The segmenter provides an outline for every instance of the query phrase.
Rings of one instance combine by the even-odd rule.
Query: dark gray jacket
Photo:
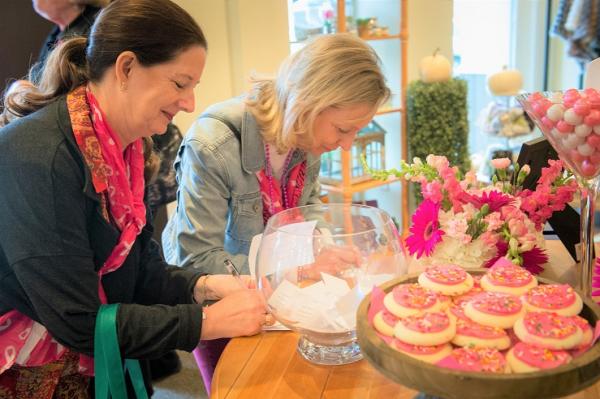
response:
[[[15,309],[44,325],[58,342],[78,352],[93,354],[93,337],[96,313],[99,307],[97,272],[111,252],[119,236],[119,231],[101,216],[99,198],[94,189],[89,169],[85,165],[73,135],[65,98],[61,98],[35,113],[12,122],[0,130],[0,314]],[[122,303],[117,318],[119,339],[123,355],[130,358],[153,358],[173,349],[192,350],[198,344],[201,330],[201,305],[192,304],[191,291],[200,274],[195,270],[168,266],[161,258],[157,244],[151,239],[152,229],[149,214],[148,222],[121,268],[103,277],[103,284],[109,303]]]

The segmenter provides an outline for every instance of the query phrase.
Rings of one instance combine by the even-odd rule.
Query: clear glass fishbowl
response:
[[[277,320],[286,327],[299,333],[298,352],[312,363],[330,365],[345,364],[360,360],[362,356],[356,338],[356,311],[363,297],[369,293],[374,286],[406,273],[408,258],[393,220],[386,212],[374,207],[350,204],[318,204],[289,209],[272,216],[267,223],[257,255],[256,272],[258,286],[264,295],[271,312]]]

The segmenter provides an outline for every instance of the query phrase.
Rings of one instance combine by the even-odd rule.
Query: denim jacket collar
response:
[[[241,129],[241,160],[242,167],[246,173],[256,173],[264,167],[265,161],[265,156],[263,146],[263,141],[260,130],[254,117],[249,110],[244,110]]]
[[[265,157],[263,145],[263,140],[257,123],[250,111],[244,110],[241,129],[241,145],[242,167],[246,173],[256,173],[264,167],[265,163]],[[319,157],[314,156],[303,151],[295,151],[290,163],[290,169],[300,162],[306,159],[308,165],[318,161]]]

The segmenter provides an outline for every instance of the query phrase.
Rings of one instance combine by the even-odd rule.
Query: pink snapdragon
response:
[[[436,203],[440,203],[443,199],[444,195],[442,191],[442,185],[440,182],[436,181],[427,182],[427,180],[421,180],[421,191],[424,199],[428,199]]]
[[[491,162],[492,166],[496,169],[501,170],[508,168],[511,164],[511,160],[508,158],[498,158],[491,160]]]

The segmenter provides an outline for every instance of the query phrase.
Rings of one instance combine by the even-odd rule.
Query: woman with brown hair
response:
[[[178,111],[194,111],[193,89],[200,79],[205,61],[207,44],[201,29],[186,12],[169,0],[116,0],[99,14],[88,38],[66,39],[51,53],[38,84],[18,82],[5,96],[0,133],[0,252],[0,354],[0,396],[4,398],[88,398],[89,375],[93,375],[92,360],[95,316],[102,303],[121,303],[117,317],[117,331],[122,355],[127,358],[152,358],[172,349],[193,350],[200,340],[254,334],[269,320],[263,298],[254,290],[243,287],[233,277],[221,275],[207,276],[196,270],[168,266],[160,257],[144,202],[144,173],[151,174],[157,163],[152,153],[150,135],[163,132]],[[200,305],[207,299],[219,301],[205,308]]]

